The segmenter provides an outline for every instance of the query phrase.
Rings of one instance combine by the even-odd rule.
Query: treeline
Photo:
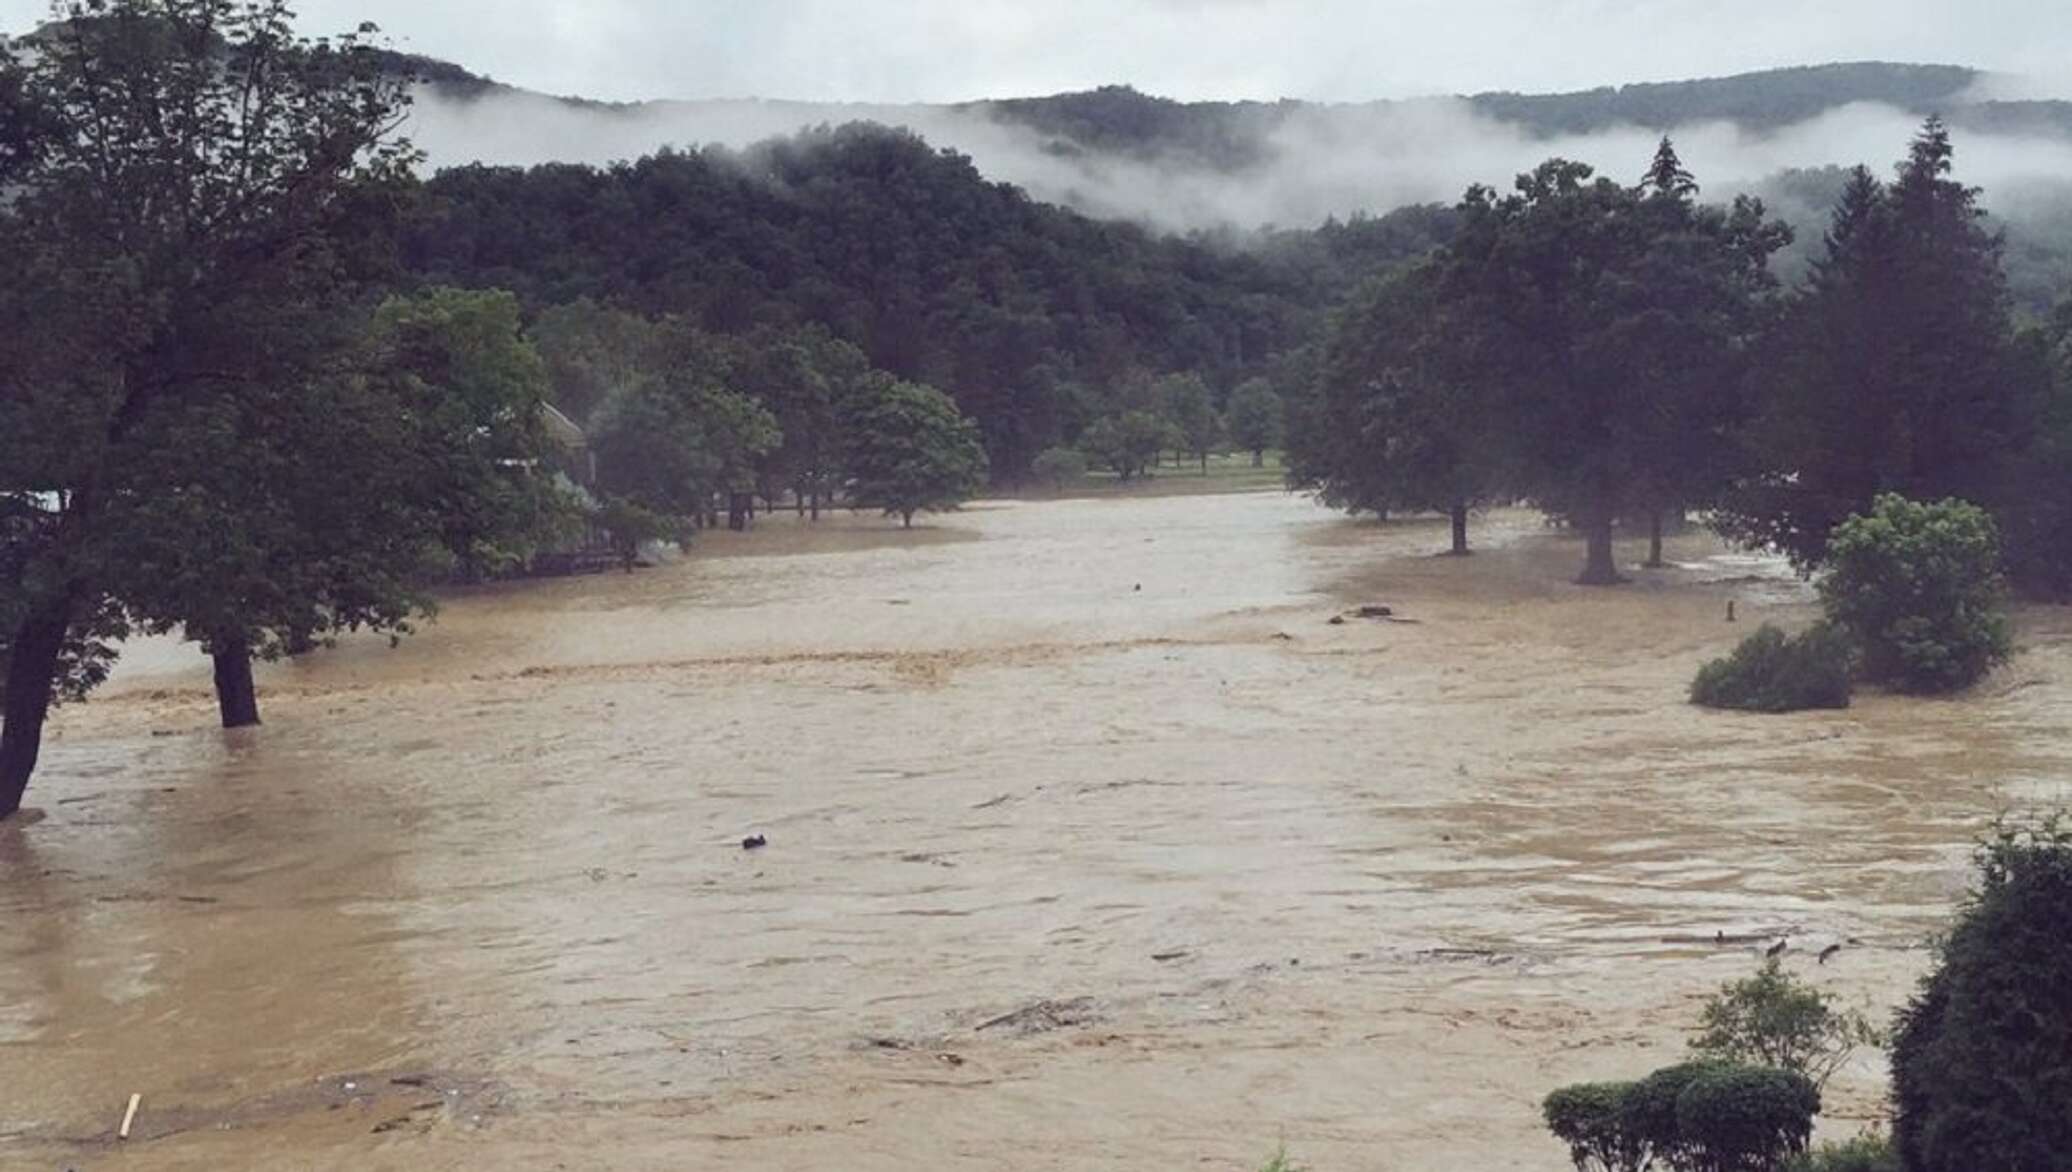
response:
[[[443,172],[426,184],[426,208],[407,233],[406,264],[425,283],[512,289],[534,314],[586,300],[647,317],[673,316],[713,336],[742,338],[816,324],[898,378],[942,388],[979,424],[995,476],[1020,480],[1041,450],[1078,439],[1097,419],[1116,414],[1128,386],[1163,374],[1198,374],[1221,400],[1246,379],[1271,373],[1279,356],[1305,339],[1337,299],[1375,266],[1424,253],[1443,239],[1453,217],[1442,209],[1417,208],[1253,240],[1158,237],[1132,225],[1094,221],[983,179],[967,158],[932,148],[907,132],[857,124],[813,131],[741,151],[672,152],[613,167],[462,168]]]
[[[1954,149],[1944,125],[1931,118],[1889,182],[1860,167],[1852,171],[1805,280],[1785,289],[1768,263],[1792,235],[1753,198],[1707,207],[1667,139],[1642,182],[1627,187],[1565,160],[1548,161],[1506,195],[1474,187],[1460,204],[1461,228],[1450,245],[1369,285],[1340,315],[1289,418],[1292,479],[1349,508],[1450,510],[1462,552],[1467,514],[1482,502],[1528,499],[1588,534],[1585,583],[1616,582],[1612,535],[1622,520],[1652,527],[1656,562],[1663,517],[1703,509],[1728,536],[1785,552],[1803,569],[1821,565],[1834,527],[1889,492],[1917,500],[1966,499],[1993,512],[2014,580],[2040,592],[2072,594],[2072,307],[2046,323],[2017,326],[2003,264],[2003,240],[1983,225],[1979,191],[1950,179]]]

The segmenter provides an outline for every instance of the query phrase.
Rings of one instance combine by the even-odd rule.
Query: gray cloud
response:
[[[1299,97],[1335,100],[1501,89],[1540,91],[1723,74],[1778,65],[1875,58],[1960,63],[2031,76],[2045,90],[2072,96],[2072,10],[2060,0],[1996,0],[1990,5],[1944,0],[1744,0],[1481,0],[1067,0],[300,0],[306,28],[331,31],[373,18],[405,48],[443,57],[528,88],[614,100],[761,96],[820,100],[941,101],[1047,93],[1120,81],[1180,98]],[[0,27],[24,28],[48,10],[44,0],[0,0]]]

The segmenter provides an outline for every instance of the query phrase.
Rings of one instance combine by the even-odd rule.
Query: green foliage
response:
[[[1708,1059],[1659,1070],[1640,1082],[1583,1084],[1555,1090],[1543,1103],[1543,1116],[1550,1131],[1568,1145],[1577,1172],[1642,1172],[1659,1165],[1681,1172],[1776,1172],[1789,1157],[1805,1151],[1820,1098],[1812,1082],[1796,1072]]]
[[[56,494],[62,518],[8,526],[6,562],[22,593],[12,601],[18,624],[8,635],[7,715],[0,733],[0,817],[12,812],[33,768],[52,685],[90,686],[117,609],[157,594],[159,581],[131,551],[138,536],[180,521],[189,505],[161,475],[183,459],[170,445],[220,437],[263,412],[265,398],[331,370],[351,341],[335,325],[382,267],[411,153],[392,135],[408,97],[401,80],[385,73],[361,34],[314,42],[298,36],[283,0],[99,0],[62,6],[30,54],[0,53],[0,318],[0,459],[9,492]],[[252,534],[224,518],[227,539],[250,545]]]
[[[1633,1142],[1656,1160],[1678,1169],[1690,1168],[1691,1145],[1681,1128],[1678,1112],[1678,1104],[1685,1090],[1701,1076],[1729,1068],[1731,1064],[1715,1059],[1700,1059],[1657,1070],[1635,1084],[1627,1100],[1625,1118]]]
[[[1704,664],[1691,685],[1691,702],[1706,707],[1776,713],[1813,709],[1839,709],[1849,707],[1855,651],[1847,636],[1831,625],[1822,622],[1794,637],[1767,623],[1741,642],[1730,656]]]
[[[1280,444],[1283,433],[1284,404],[1268,379],[1257,377],[1246,381],[1233,390],[1226,413],[1226,423],[1231,441],[1240,449],[1252,453],[1254,467],[1263,466],[1263,452]]]
[[[776,417],[759,402],[731,388],[733,354],[724,344],[678,322],[663,323],[656,355],[638,371],[636,381],[620,387],[597,411],[590,439],[598,458],[600,486],[604,492],[654,514],[680,518],[702,517],[718,495],[754,490],[758,463],[783,441]]]
[[[1850,518],[1836,528],[1827,550],[1831,569],[1820,588],[1829,621],[1850,634],[1862,651],[1866,677],[1912,692],[1946,692],[1969,686],[2011,654],[2011,634],[2001,607],[2000,545],[1995,525],[1985,511],[1959,500],[1925,504],[1887,493],[1877,498],[1868,514]]]
[[[1805,1075],[1821,1088],[1860,1045],[1880,1045],[1880,1035],[1860,1013],[1836,1007],[1834,998],[1787,973],[1776,958],[1769,958],[1754,976],[1725,985],[1704,1009],[1698,1036],[1689,1043],[1697,1054],[1722,1062],[1771,1067]]]
[[[1295,1163],[1283,1146],[1269,1162],[1262,1167],[1261,1172],[1307,1172],[1302,1166]]]
[[[390,381],[417,428],[407,440],[430,466],[412,499],[433,502],[438,542],[467,578],[497,573],[523,563],[537,550],[572,531],[579,519],[578,504],[555,483],[548,462],[550,447],[543,420],[550,387],[544,363],[521,331],[519,302],[510,293],[434,287],[410,296],[390,298],[377,310],[371,328],[377,377]]]
[[[1894,1138],[1906,1172],[1969,1172],[1985,1168],[2043,1172],[2064,1169],[2072,1143],[2072,990],[2072,826],[2055,818],[2032,826],[2005,825],[1977,854],[1978,883],[1938,951],[1937,965],[1900,1016],[1892,1056],[1895,1115]]]
[[[2000,239],[1982,221],[1977,191],[1950,178],[1955,151],[1944,125],[1930,118],[1889,184],[1859,166],[1849,177],[1806,285],[1792,300],[1771,339],[1763,383],[1770,391],[1749,441],[1763,471],[1748,478],[1719,514],[1719,524],[1733,537],[1783,550],[1804,570],[1826,563],[1832,534],[1848,516],[1869,513],[1878,497],[1891,492],[1922,500],[1953,498],[2004,506],[2010,472],[2036,433],[2037,374],[2016,348]]]
[[[1897,1152],[1889,1138],[1876,1134],[1865,1134],[1840,1143],[1822,1143],[1790,1164],[1786,1172],[1902,1172]]]
[[[1142,410],[1127,410],[1118,415],[1101,418],[1088,427],[1081,439],[1081,445],[1090,457],[1125,480],[1144,474],[1156,461],[1171,434],[1170,425],[1156,414]]]
[[[929,387],[887,379],[871,392],[861,395],[848,406],[850,500],[858,506],[883,509],[886,515],[898,515],[908,527],[916,511],[950,509],[984,488],[987,460],[976,426],[960,414],[946,394]]]
[[[1645,1142],[1631,1129],[1628,1112],[1636,1083],[1590,1083],[1561,1088],[1549,1094],[1543,1104],[1543,1118],[1548,1129],[1568,1146],[1577,1172],[1641,1172],[1647,1165]]]
[[[1056,491],[1060,491],[1084,479],[1088,470],[1088,462],[1085,454],[1075,448],[1053,447],[1040,452],[1032,463],[1032,472],[1039,480],[1048,484]]]
[[[1223,421],[1215,408],[1211,392],[1199,376],[1180,374],[1165,376],[1156,383],[1155,393],[1161,409],[1170,425],[1169,434],[1177,449],[1199,460],[1205,475],[1208,455],[1224,437]]]
[[[1797,1072],[1761,1067],[1724,1067],[1702,1072],[1690,1080],[1678,1097],[1676,1112],[1687,1164],[1692,1172],[1760,1172],[1780,1168],[1786,1161],[1807,1151],[1814,1116],[1820,1111],[1820,1093],[1811,1081]]]
[[[1624,509],[1705,498],[1725,479],[1715,456],[1737,414],[1747,352],[1764,321],[1772,286],[1767,260],[1790,236],[1753,201],[1738,198],[1731,209],[1697,207],[1680,191],[1622,187],[1580,163],[1553,158],[1520,179],[1509,197],[1477,185],[1462,199],[1462,229],[1441,255],[1437,292],[1454,345],[1464,351],[1460,376],[1489,391],[1491,426],[1475,438],[1502,451],[1506,482],[1548,510],[1574,519],[1588,539],[1584,584],[1620,581],[1612,551],[1612,525]]]

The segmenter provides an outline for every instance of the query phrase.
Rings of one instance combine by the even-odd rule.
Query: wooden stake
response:
[[[118,1138],[122,1140],[128,1140],[131,1130],[132,1124],[140,1106],[141,1098],[141,1093],[133,1093],[129,1099],[126,1111],[118,1133]]]

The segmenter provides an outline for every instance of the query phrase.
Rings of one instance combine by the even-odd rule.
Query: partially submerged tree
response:
[[[942,393],[929,387],[886,379],[873,391],[859,395],[848,410],[850,500],[857,506],[882,509],[887,516],[897,515],[908,528],[916,512],[951,508],[983,489],[988,463],[976,426]]]
[[[1704,1007],[1698,1036],[1691,1040],[1691,1048],[1703,1058],[1789,1070],[1810,1078],[1816,1088],[1823,1087],[1859,1046],[1880,1044],[1881,1036],[1859,1012],[1836,1007],[1834,997],[1791,976],[1775,958],[1769,958],[1754,976],[1726,985]]]
[[[150,479],[152,437],[187,434],[238,391],[294,383],[328,363],[323,331],[300,332],[296,323],[327,312],[350,290],[336,263],[348,225],[363,229],[359,191],[393,184],[407,171],[408,149],[393,137],[407,96],[404,79],[385,69],[360,34],[315,43],[295,36],[285,0],[79,0],[59,4],[31,53],[0,58],[0,188],[10,195],[0,206],[0,296],[0,460],[10,484],[52,495],[52,514],[10,532],[21,590],[7,634],[6,712],[0,734],[0,817],[15,811],[37,762],[44,723],[69,651],[88,642],[117,604],[123,541],[147,527],[169,488]]]
[[[1849,633],[1861,649],[1865,677],[1910,692],[1947,692],[1973,684],[2012,653],[2011,634],[2003,606],[1998,532],[1985,510],[1957,500],[1923,504],[1888,493],[1879,497],[1867,515],[1852,517],[1837,526],[1826,547],[1831,569],[1819,586],[1829,621]]]
[[[1749,306],[1765,287],[1767,258],[1788,238],[1752,201],[1739,201],[1732,212],[1697,214],[1673,184],[1650,192],[1620,187],[1581,164],[1554,158],[1518,180],[1515,193],[1501,198],[1486,187],[1471,188],[1461,206],[1463,229],[1442,260],[1446,298],[1466,320],[1486,321],[1491,334],[1475,355],[1484,377],[1503,389],[1499,413],[1511,438],[1509,469],[1521,490],[1584,530],[1588,552],[1581,583],[1608,584],[1622,580],[1613,559],[1613,527],[1618,516],[1658,492],[1650,482],[1688,453],[1672,450],[1708,432],[1681,419],[1683,407],[1717,384],[1713,368],[1726,365],[1754,312]]]

